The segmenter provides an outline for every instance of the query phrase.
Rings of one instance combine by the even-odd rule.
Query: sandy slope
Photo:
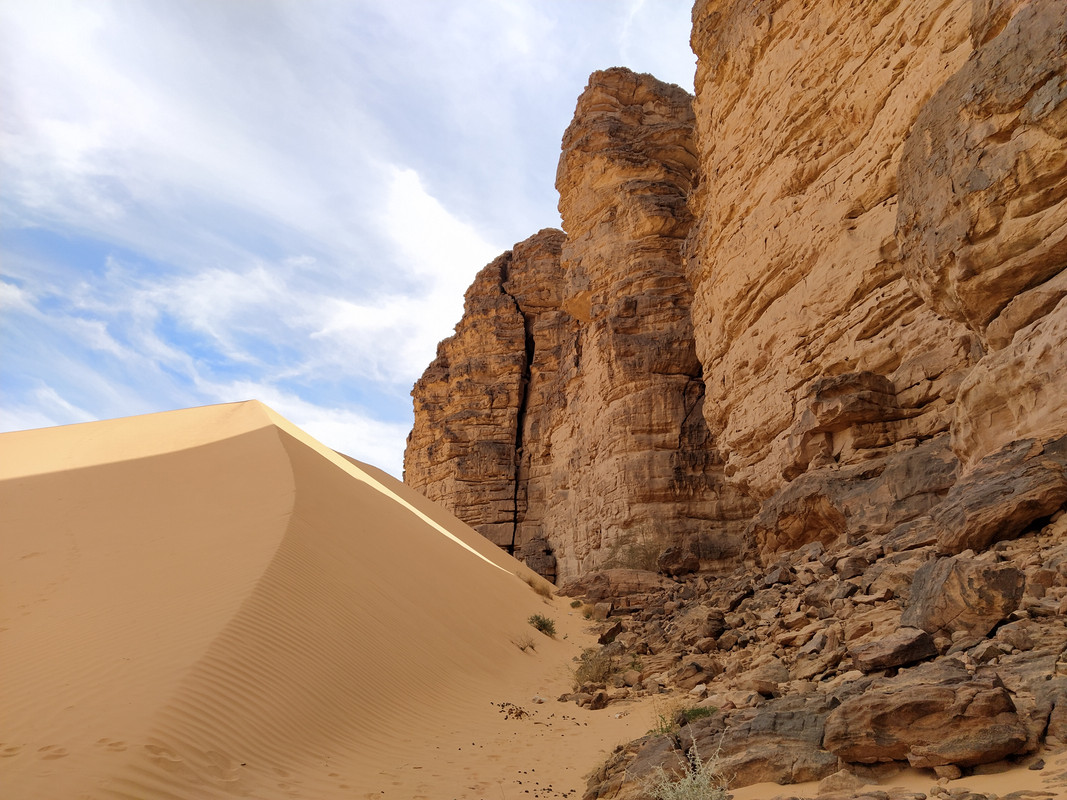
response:
[[[649,729],[652,709],[639,705],[592,714],[553,700],[569,686],[571,660],[586,636],[568,607],[549,604],[516,575],[525,568],[386,474],[336,455],[256,401],[0,436],[0,795],[13,798],[111,798],[556,797],[584,786],[583,776],[606,750]],[[550,641],[525,622],[532,612],[556,617],[562,637]],[[512,702],[530,713],[518,720],[499,704]],[[538,693],[550,700],[542,706],[529,701]]]

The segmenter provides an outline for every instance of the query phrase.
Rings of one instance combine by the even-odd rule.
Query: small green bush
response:
[[[717,709],[709,707],[690,707],[682,710],[679,715],[679,722],[684,719],[681,724],[688,724],[697,719],[709,717],[713,715]]]
[[[660,735],[672,735],[681,726],[687,725],[697,719],[709,717],[716,713],[717,709],[706,707],[680,707],[676,703],[657,713],[657,720],[650,733]]]
[[[654,726],[648,733],[661,736],[669,736],[674,733],[676,726],[674,716],[668,713],[659,713]]]
[[[555,625],[553,620],[541,614],[533,614],[528,620],[533,627],[542,633],[550,637],[555,637],[556,633]]]
[[[583,602],[579,599],[575,599],[570,603],[570,607],[575,609],[581,606]]]
[[[676,777],[669,774],[661,767],[657,767],[646,783],[645,790],[654,800],[725,800],[727,796],[725,779],[718,768],[718,757],[713,758],[707,762],[703,762],[695,746],[687,754],[686,772]]]

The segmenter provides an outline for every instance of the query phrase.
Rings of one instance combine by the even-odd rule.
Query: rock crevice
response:
[[[899,550],[936,544],[945,554],[980,548],[1023,529],[1058,504],[1063,477],[1053,464],[1012,462],[1014,449],[1053,447],[1067,432],[1067,18],[1058,0],[926,0],[849,4],[699,0],[694,7],[695,94],[619,67],[592,74],[564,136],[556,180],[564,231],[542,231],[482,270],[467,293],[464,317],[415,387],[415,422],[404,464],[407,481],[522,558],[527,544],[565,580],[607,566],[658,566],[651,550],[672,551],[662,570],[728,570],[743,562],[769,564],[792,549],[885,536]],[[1006,483],[1034,496],[1010,516],[1010,533],[981,529],[987,495]]]

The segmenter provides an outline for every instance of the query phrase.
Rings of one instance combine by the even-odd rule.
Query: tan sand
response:
[[[646,733],[666,701],[618,704],[594,713],[554,699],[570,688],[574,656],[592,643],[586,624],[563,600],[546,600],[531,589],[532,573],[449,514],[383,472],[332,452],[256,401],[111,421],[0,435],[0,797],[20,800],[272,798],[578,798],[587,776],[614,747]],[[1021,771],[956,780],[949,785],[1002,794],[1027,788],[1062,791],[1067,759],[1059,755],[1041,772]],[[817,786],[760,786],[737,790],[737,800],[816,794]],[[533,612],[554,618],[560,635],[550,640],[526,623]],[[933,776],[912,772],[886,782],[928,792]]]
[[[932,799],[945,790],[955,793],[967,791],[1002,797],[1018,792],[1035,792],[1031,797],[1018,800],[1039,800],[1044,797],[1067,798],[1067,753],[1058,753],[1053,755],[1045,754],[1041,758],[1045,763],[1041,770],[1029,770],[1026,765],[1038,760],[1036,756],[1022,763],[992,774],[977,774],[953,780],[940,780],[929,770],[905,769],[875,784],[870,784],[854,792],[899,790],[925,794]],[[787,786],[765,783],[732,790],[733,800],[773,800],[777,798],[817,798],[819,794],[819,782],[811,782]],[[827,791],[823,795],[838,798],[842,795]]]
[[[590,639],[569,606],[540,597],[517,574],[535,582],[529,571],[452,517],[378,470],[341,458],[256,401],[0,436],[0,796],[23,800],[65,798],[506,798],[580,796],[585,774],[613,747],[651,728],[652,707],[633,704],[591,714],[554,699],[570,687],[572,659]],[[535,612],[555,618],[561,633],[554,641],[531,629],[526,619]],[[510,702],[530,715],[506,714]]]

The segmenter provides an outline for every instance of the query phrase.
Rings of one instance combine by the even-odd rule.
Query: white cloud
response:
[[[689,0],[604,3],[547,3],[542,0],[396,0],[380,3],[322,0],[142,2],[51,0],[0,2],[0,155],[4,282],[0,283],[0,306],[19,323],[6,329],[0,369],[5,419],[52,424],[258,396],[338,449],[396,471],[410,414],[407,392],[461,316],[464,291],[478,269],[512,244],[558,222],[553,184],[560,139],[590,71],[634,59],[637,70],[686,72]]]
[[[24,313],[31,314],[36,312],[31,296],[24,290],[15,284],[0,280],[0,308],[5,314]]]
[[[237,400],[256,399],[264,403],[327,446],[339,452],[378,467],[400,479],[403,470],[402,454],[410,422],[390,423],[383,422],[356,408],[350,407],[338,408],[319,405],[307,401],[296,395],[267,384],[254,382],[236,382],[231,384],[204,385],[205,392],[219,402],[232,402]]]
[[[92,413],[75,405],[63,397],[52,387],[45,384],[38,384],[27,395],[24,402],[11,405],[6,404],[0,412],[0,432],[25,430],[91,421],[95,419]]]

